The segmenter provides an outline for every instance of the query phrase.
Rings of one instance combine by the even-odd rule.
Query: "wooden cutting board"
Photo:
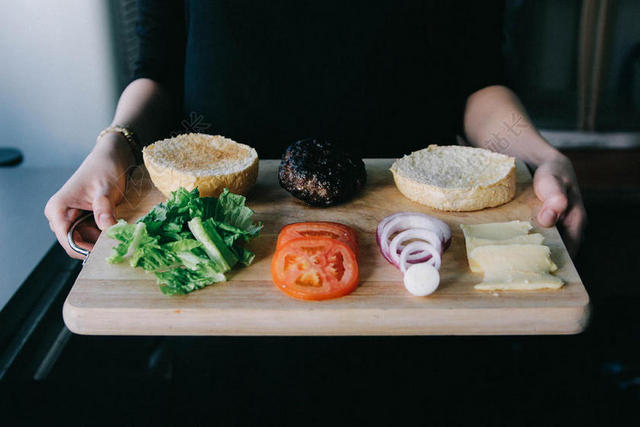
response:
[[[138,335],[465,335],[488,334],[573,334],[583,331],[589,316],[589,298],[556,228],[535,229],[543,234],[559,269],[557,273],[567,284],[558,291],[481,292],[472,289],[483,277],[470,272],[467,263],[464,240],[459,224],[533,219],[540,205],[532,191],[531,176],[523,164],[518,164],[518,187],[515,199],[507,205],[475,212],[459,213],[435,211],[408,200],[397,191],[389,169],[392,159],[366,160],[368,181],[364,192],[347,204],[329,208],[312,208],[292,197],[278,185],[276,160],[261,161],[258,182],[249,194],[247,203],[256,213],[255,218],[265,224],[260,236],[249,247],[257,254],[253,266],[236,270],[230,280],[184,296],[165,296],[159,291],[153,275],[126,265],[109,265],[105,260],[115,242],[101,235],[68,296],[63,309],[64,320],[71,331],[81,334]],[[279,230],[290,222],[324,220],[341,222],[356,229],[361,240],[360,285],[352,294],[338,299],[319,302],[299,301],[286,296],[271,283],[270,264]],[[450,225],[453,236],[451,246],[444,255],[439,289],[429,297],[413,297],[404,289],[401,273],[381,256],[376,245],[375,232],[377,224],[384,216],[401,211],[420,211],[439,217]],[[123,203],[118,207],[118,216],[132,222],[165,198],[153,186],[143,170],[139,170],[129,184]]]

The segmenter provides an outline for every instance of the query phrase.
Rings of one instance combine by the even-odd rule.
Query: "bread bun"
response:
[[[175,137],[158,141],[144,148],[143,153],[144,163],[155,186],[167,197],[174,191],[181,187],[191,190],[197,186],[202,197],[217,196],[227,187],[230,191],[237,194],[245,194],[256,183],[258,172],[258,156],[256,150],[247,145],[237,143],[225,137],[202,134],[183,134]]]
[[[501,205],[513,199],[516,191],[516,172],[515,159],[505,155],[478,148],[458,146],[443,146],[431,145],[425,149],[414,152],[395,161],[391,168],[396,186],[403,195],[412,200],[439,210],[452,211],[471,211]]]

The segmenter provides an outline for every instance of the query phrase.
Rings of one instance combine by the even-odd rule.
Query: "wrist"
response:
[[[568,160],[566,156],[553,146],[543,139],[543,145],[540,145],[538,149],[532,150],[533,152],[529,154],[529,159],[526,160],[526,162],[538,168],[541,164],[549,162],[563,162]]]
[[[551,162],[558,163],[571,163],[568,157],[558,150],[554,148],[553,149],[553,150],[545,154],[542,158],[541,163]]]
[[[98,139],[93,151],[106,154],[111,158],[124,170],[126,170],[136,165],[136,158],[129,143],[123,135],[116,132],[112,132],[104,135]]]

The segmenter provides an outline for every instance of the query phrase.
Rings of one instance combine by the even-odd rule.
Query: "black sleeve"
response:
[[[502,50],[504,1],[467,2],[461,8],[457,41],[457,52],[455,64],[459,69],[457,75],[461,77],[457,86],[456,101],[462,118],[467,99],[471,94],[487,86],[505,84],[504,71],[504,60]]]
[[[142,78],[149,78],[164,86],[173,96],[177,103],[182,102],[186,37],[185,20],[185,6],[183,1],[173,0],[137,0],[137,12],[136,31],[139,42],[139,53],[134,69],[133,79]]]

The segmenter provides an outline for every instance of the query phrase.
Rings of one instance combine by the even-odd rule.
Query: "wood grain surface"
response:
[[[217,284],[184,296],[165,296],[159,291],[153,275],[126,265],[109,265],[105,260],[115,242],[101,235],[68,296],[63,309],[64,320],[71,331],[82,334],[135,335],[464,335],[497,334],[573,334],[583,331],[589,316],[589,297],[556,229],[535,227],[535,231],[542,233],[559,268],[557,273],[567,284],[558,291],[480,292],[472,287],[482,280],[482,276],[471,273],[467,264],[464,240],[459,224],[533,219],[540,206],[531,187],[531,176],[523,164],[518,164],[518,189],[515,199],[506,205],[481,211],[460,213],[435,211],[404,198],[396,189],[389,171],[392,159],[366,160],[368,179],[365,191],[349,203],[329,208],[312,208],[292,197],[277,184],[277,161],[261,161],[258,182],[249,194],[247,203],[256,213],[255,218],[265,224],[260,236],[249,245],[257,255],[253,266],[236,269],[228,282]],[[360,284],[356,291],[343,298],[319,302],[299,301],[285,295],[272,284],[270,276],[270,264],[279,230],[289,222],[327,220],[341,222],[356,229],[361,240]],[[400,211],[420,211],[439,217],[450,225],[453,235],[452,244],[443,257],[440,288],[429,297],[413,297],[404,289],[401,273],[381,256],[376,245],[375,228],[384,216]],[[144,214],[155,204],[163,200],[162,194],[155,189],[143,170],[138,170],[128,185],[124,200],[118,209],[118,216],[131,222]]]

